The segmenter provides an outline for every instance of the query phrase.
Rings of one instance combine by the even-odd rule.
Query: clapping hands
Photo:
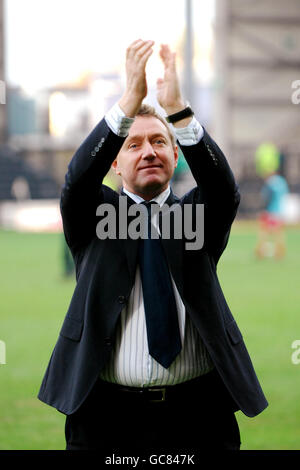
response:
[[[146,63],[153,52],[154,41],[144,41],[139,39],[135,41],[127,48],[126,55],[126,89],[119,103],[126,116],[134,118],[147,94]],[[169,114],[176,113],[184,108],[185,104],[181,94],[176,67],[176,53],[171,51],[169,45],[162,44],[159,53],[164,66],[164,74],[163,78],[158,78],[157,83],[157,99],[159,104]]]

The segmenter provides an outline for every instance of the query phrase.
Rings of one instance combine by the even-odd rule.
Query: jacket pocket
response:
[[[73,318],[66,316],[60,332],[60,335],[67,338],[71,339],[75,341],[79,341],[81,337],[83,326],[83,321],[78,321],[73,319]]]
[[[242,333],[241,333],[235,320],[233,320],[225,326],[227,332],[231,342],[233,345],[237,344],[243,340],[243,338]]]

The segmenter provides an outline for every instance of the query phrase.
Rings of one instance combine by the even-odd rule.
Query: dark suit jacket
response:
[[[109,359],[114,343],[114,332],[121,311],[129,298],[135,278],[138,240],[126,239],[97,239],[96,226],[99,219],[96,215],[96,209],[103,202],[113,204],[118,214],[119,194],[101,184],[125,139],[114,134],[103,119],[80,146],[69,165],[61,197],[61,207],[65,236],[75,261],[77,284],[38,395],[39,399],[68,415],[74,413],[84,401],[94,385],[102,369]],[[222,152],[205,131],[202,140],[197,145],[182,147],[183,152],[198,185],[179,200],[171,193],[167,201],[168,205],[204,203],[204,222],[205,234],[203,247],[197,251],[185,249],[185,238],[179,240],[171,237],[163,242],[172,275],[187,311],[200,334],[219,374],[239,409],[249,416],[255,416],[268,406],[254,370],[240,331],[225,300],[217,277],[216,266],[228,240],[230,229],[236,213],[240,198],[232,172]],[[134,203],[129,197],[128,204]]]

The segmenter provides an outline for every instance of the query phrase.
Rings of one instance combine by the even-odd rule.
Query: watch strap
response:
[[[194,113],[190,106],[188,106],[182,110],[178,112],[173,114],[166,117],[166,121],[169,123],[174,123],[183,119],[194,115]]]

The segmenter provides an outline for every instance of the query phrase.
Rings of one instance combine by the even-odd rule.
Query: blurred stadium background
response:
[[[300,303],[299,278],[300,254],[300,90],[300,20],[300,4],[298,0],[205,0],[167,0],[163,3],[156,0],[140,9],[141,3],[111,1],[109,6],[95,0],[72,2],[65,0],[48,2],[35,0],[0,0],[0,248],[1,256],[0,293],[0,449],[64,449],[63,416],[35,399],[41,380],[74,288],[74,275],[63,237],[59,209],[59,195],[68,163],[76,149],[109,107],[119,99],[124,86],[123,58],[126,46],[139,35],[159,42],[169,42],[177,52],[184,93],[200,120],[227,155],[239,185],[242,199],[228,248],[220,263],[220,278],[228,301],[240,325],[270,405],[266,411],[253,420],[238,413],[242,437],[242,449],[300,449],[299,361],[292,362],[292,343],[300,337],[299,307]],[[257,232],[257,219],[263,206],[260,193],[264,180],[258,175],[255,163],[256,150],[267,141],[275,144],[281,156],[280,170],[287,180],[290,192],[286,200],[285,213],[287,253],[284,259],[257,260],[254,255]],[[175,192],[182,193],[194,184],[182,158],[173,182]],[[149,93],[146,101],[156,106],[154,84],[161,67],[154,57],[149,69]],[[107,57],[101,51],[106,47],[101,25],[113,25],[116,20],[113,10],[118,11],[123,23],[117,22]],[[121,182],[110,173],[105,183],[117,188]],[[51,79],[43,81],[42,69],[52,67]],[[87,26],[85,33],[75,27],[82,22]],[[93,47],[90,61],[86,59],[87,50]],[[99,32],[91,27],[98,22]],[[143,18],[147,10],[148,22]]]

